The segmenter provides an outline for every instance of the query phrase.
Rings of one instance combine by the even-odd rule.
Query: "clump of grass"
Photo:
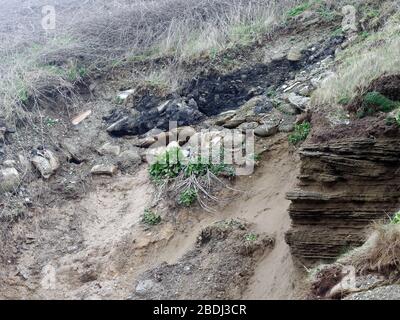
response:
[[[304,3],[294,7],[287,12],[287,15],[292,18],[297,16],[301,14],[307,10],[311,7],[311,3],[309,2],[305,2],[307,3]]]
[[[385,75],[392,75],[400,73],[400,56],[397,51],[400,46],[400,14],[397,13],[388,20],[383,29],[377,32],[372,32],[361,34],[358,42],[344,50],[337,56],[338,66],[335,75],[324,81],[318,89],[313,93],[312,100],[312,105],[321,107],[328,106],[331,108],[336,105],[339,99],[344,96],[352,101],[356,99],[362,91],[367,89],[371,82]]]
[[[142,222],[147,225],[152,226],[154,226],[160,223],[161,221],[161,216],[149,209],[145,209],[142,218]]]
[[[396,214],[391,223],[386,224],[382,223],[377,223],[374,228],[370,237],[362,247],[356,249],[348,254],[349,255],[343,259],[347,259],[346,263],[350,262],[356,269],[359,273],[368,272],[376,272],[389,275],[393,272],[397,272],[400,271],[400,227],[398,214]]]
[[[393,110],[399,106],[399,102],[395,102],[378,92],[368,92],[364,97],[364,98],[363,102],[365,107],[370,108],[375,108],[383,112],[389,112]]]
[[[289,135],[288,139],[291,144],[296,145],[305,140],[308,136],[311,130],[311,124],[308,122],[304,122],[304,123],[296,125],[293,133]]]

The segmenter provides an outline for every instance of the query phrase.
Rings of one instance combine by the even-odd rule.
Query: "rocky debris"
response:
[[[7,168],[0,170],[0,193],[14,192],[19,186],[20,182],[20,176],[17,170],[16,169],[11,167],[12,168]]]
[[[294,116],[290,116],[284,115],[281,122],[279,123],[278,130],[279,132],[288,133],[293,131],[296,119],[296,117]]]
[[[73,125],[77,125],[83,121],[88,117],[90,116],[92,112],[91,110],[88,110],[80,114],[73,118],[71,122],[72,122]]]
[[[340,37],[334,37],[323,42],[303,49],[294,49],[289,52],[288,57],[245,68],[223,75],[215,71],[205,73],[193,79],[184,87],[177,92],[162,98],[147,91],[137,96],[132,103],[132,108],[121,107],[117,108],[104,118],[107,124],[107,130],[112,136],[141,135],[155,128],[165,131],[169,130],[170,121],[176,121],[180,127],[196,124],[208,117],[219,115],[228,110],[247,109],[246,103],[252,109],[250,114],[238,112],[231,117],[231,113],[222,115],[215,123],[218,127],[224,124],[226,128],[235,128],[244,123],[257,121],[257,115],[268,114],[273,107],[271,102],[264,94],[266,88],[279,88],[285,83],[285,92],[298,91],[308,94],[313,90],[308,73],[310,73],[310,77],[317,76],[326,66],[318,62],[334,54],[336,48],[343,42],[344,38]],[[300,96],[295,102],[298,108],[302,109],[308,97]],[[307,68],[300,77],[298,70]],[[293,77],[296,83],[290,83]]]
[[[299,113],[299,109],[295,106],[291,104],[285,103],[281,103],[277,108],[278,110],[284,114],[289,115],[295,115]]]
[[[119,168],[122,170],[126,170],[133,167],[136,167],[141,164],[142,161],[140,153],[138,149],[131,149],[123,151],[119,156],[118,163]]]
[[[351,294],[344,298],[343,300],[400,300],[400,285],[388,285],[390,286],[386,286],[378,287],[374,289],[356,293]]]
[[[157,283],[150,279],[145,279],[147,280],[142,280],[138,282],[135,289],[135,293],[139,295],[145,295],[145,294],[150,292],[155,289],[153,288],[156,287],[157,287]]]
[[[43,149],[45,150],[38,150],[36,151],[36,155],[33,157],[31,161],[33,165],[40,173],[43,178],[47,179],[57,171],[60,165],[60,163],[58,159],[53,152],[47,149]]]
[[[117,97],[117,102],[126,104],[128,102],[129,98],[133,96],[134,95],[136,90],[134,89],[130,89],[123,91],[118,94]]]
[[[117,156],[119,155],[121,151],[121,147],[117,145],[115,145],[111,143],[106,143],[97,150],[99,154],[104,155],[112,155]]]
[[[387,212],[395,212],[399,207],[399,197],[400,173],[398,169],[400,162],[400,143],[398,139],[388,138],[348,138],[310,144],[303,146],[299,153],[302,161],[298,189],[287,194],[287,198],[292,201],[289,209],[289,213],[292,220],[292,227],[286,235],[286,240],[289,245],[294,256],[307,264],[317,260],[331,260],[336,258],[345,248],[361,246],[365,240],[365,229],[370,225],[371,221],[378,220],[386,217]]]
[[[141,112],[136,112],[120,109],[115,109],[109,116],[104,118],[109,125],[107,131],[111,134],[116,136],[131,135],[141,135],[155,128],[165,131],[170,130],[170,122],[176,122],[178,126],[186,126],[204,119],[204,115],[193,106],[193,103],[189,106],[186,98],[179,98],[168,101],[168,102],[161,112],[155,107],[149,106],[149,108]]]
[[[266,124],[259,126],[254,130],[254,134],[259,137],[268,137],[273,135],[277,133],[278,132],[279,124],[273,123],[269,124]]]
[[[236,110],[228,110],[230,111],[226,111],[220,114],[215,122],[215,125],[220,126],[224,125],[227,122],[233,118],[236,114]]]
[[[64,141],[61,145],[66,154],[67,158],[68,161],[71,162],[79,164],[85,161],[87,159],[86,158],[82,151],[77,144],[73,142],[68,139]]]
[[[141,148],[148,148],[152,145],[157,142],[157,139],[153,136],[149,136],[151,137],[147,137],[137,140],[139,141],[134,142],[134,145]]]
[[[114,165],[94,165],[91,170],[91,174],[96,175],[105,175],[112,176],[116,174],[118,170],[118,168]]]
[[[202,230],[193,249],[188,252],[174,264],[164,263],[153,269],[144,272],[139,278],[130,299],[240,299],[246,287],[248,280],[253,273],[256,264],[266,250],[273,247],[274,241],[270,236],[253,234],[245,223],[235,220],[229,220],[216,223]]]
[[[287,60],[291,62],[296,62],[300,61],[303,57],[302,50],[298,48],[292,48],[287,55]]]
[[[6,160],[3,162],[3,166],[9,168],[13,168],[17,165],[17,161],[13,160]]]
[[[247,120],[244,118],[234,118],[228,121],[222,126],[228,129],[232,129],[236,128],[240,125],[244,123]]]
[[[162,132],[155,135],[149,135],[134,142],[134,145],[140,148],[159,147],[163,146],[167,146],[171,142],[176,141],[181,146],[187,143],[192,136],[196,133],[195,129],[189,126],[174,128],[170,131],[166,132]]]
[[[309,97],[305,97],[298,95],[294,93],[290,93],[288,97],[288,101],[302,112],[304,112],[309,107],[311,99]]]

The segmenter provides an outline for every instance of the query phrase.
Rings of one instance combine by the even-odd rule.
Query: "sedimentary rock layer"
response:
[[[360,138],[335,141],[327,143],[309,144],[303,147],[300,152],[302,163],[299,178],[298,189],[287,194],[287,198],[292,201],[289,211],[292,222],[292,228],[286,233],[286,241],[290,246],[293,255],[306,263],[335,258],[349,248],[361,245],[365,239],[366,230],[372,221],[390,216],[393,212],[399,209],[400,187],[400,139],[377,138],[379,139]]]

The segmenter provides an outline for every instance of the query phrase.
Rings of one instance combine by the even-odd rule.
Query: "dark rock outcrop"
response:
[[[349,248],[362,245],[365,238],[366,227],[374,220],[386,218],[399,208],[400,192],[400,139],[388,138],[349,138],[348,139],[305,145],[300,152],[302,163],[300,177],[299,190],[288,193],[287,198],[292,201],[289,211],[292,222],[292,228],[286,233],[286,241],[290,246],[293,255],[306,263],[321,260],[329,260],[335,258]]]

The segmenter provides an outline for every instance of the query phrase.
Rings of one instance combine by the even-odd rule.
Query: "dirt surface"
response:
[[[206,255],[210,262],[209,267],[192,269],[192,277],[201,282],[209,277],[212,284],[223,283],[222,279],[236,272],[244,274],[235,279],[226,291],[226,295],[219,296],[205,283],[199,287],[206,296],[221,298],[293,298],[297,272],[291,261],[288,249],[282,237],[289,224],[285,194],[292,186],[298,165],[297,159],[288,153],[286,137],[279,135],[265,142],[268,150],[263,156],[262,163],[253,176],[239,178],[234,187],[247,191],[235,195],[230,204],[212,214],[199,209],[170,213],[166,208],[158,208],[163,217],[163,223],[150,229],[145,228],[141,223],[140,217],[144,209],[153,203],[153,187],[147,176],[147,169],[144,164],[134,176],[122,176],[115,178],[105,178],[95,181],[96,188],[80,200],[61,207],[54,207],[37,213],[13,226],[12,232],[18,244],[19,258],[2,271],[0,288],[1,298],[82,299],[126,299],[133,293],[140,275],[147,270],[176,270],[177,266],[195,265]],[[251,225],[250,231],[236,230],[220,241],[218,236],[205,245],[196,238],[200,231],[218,221],[234,218]],[[252,252],[243,254],[244,237],[253,232],[260,235]],[[223,262],[230,267],[221,274],[214,269],[214,262]],[[190,282],[183,281],[181,292],[187,293],[195,287],[188,287]],[[182,278],[176,277],[166,281],[170,284],[169,290],[175,290],[172,284]],[[234,263],[237,259],[235,255],[243,255],[243,261],[239,265]],[[275,238],[275,248],[271,248],[270,241],[262,240]],[[227,253],[232,257],[227,260]]]

